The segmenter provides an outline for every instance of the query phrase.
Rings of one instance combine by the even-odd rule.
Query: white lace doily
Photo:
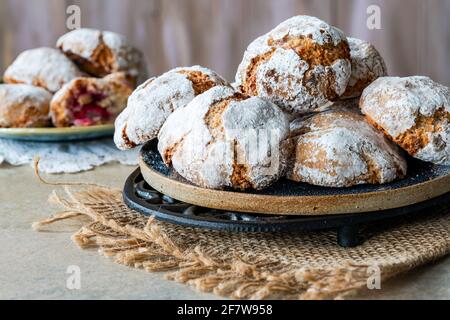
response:
[[[97,166],[112,162],[117,162],[127,165],[136,165],[138,156],[139,148],[127,151],[121,151],[116,148],[111,138],[97,140],[73,142],[52,143],[38,142],[30,142],[4,139],[0,139],[0,164],[5,162],[15,166],[29,164],[33,165],[33,161],[36,156],[40,156],[39,168],[41,172],[48,173],[74,173],[89,170]]]

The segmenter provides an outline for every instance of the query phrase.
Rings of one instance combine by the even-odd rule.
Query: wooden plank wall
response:
[[[0,73],[22,50],[39,46],[53,46],[58,36],[65,32],[66,7],[71,4],[80,5],[82,26],[110,30],[122,33],[129,37],[133,43],[144,51],[150,74],[155,75],[178,65],[201,64],[213,68],[231,80],[244,50],[250,41],[290,16],[301,14],[315,15],[336,25],[348,34],[372,41],[385,57],[391,74],[402,75],[425,74],[450,87],[450,0],[241,0],[80,0],[76,1],[62,0],[0,0]],[[366,28],[367,7],[372,4],[379,5],[382,11],[382,29],[370,31]]]

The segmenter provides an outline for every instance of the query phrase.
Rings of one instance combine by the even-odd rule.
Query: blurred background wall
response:
[[[17,54],[26,49],[41,46],[54,46],[56,39],[66,31],[66,7],[74,3],[81,8],[82,27],[90,27],[119,32],[129,37],[132,42],[144,52],[150,75],[156,75],[178,65],[201,64],[212,68],[232,80],[246,46],[256,37],[268,31],[278,23],[291,16],[299,14],[314,15],[341,28],[346,34],[373,42],[385,58],[391,74],[404,76],[418,74],[427,75],[450,87],[450,0],[236,0],[81,0],[77,1],[61,0],[0,0],[0,72],[4,70]],[[378,5],[381,9],[381,30],[369,30],[366,25],[367,9],[371,5]]]

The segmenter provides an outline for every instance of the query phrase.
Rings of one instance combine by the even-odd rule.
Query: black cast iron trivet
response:
[[[352,247],[362,244],[370,233],[369,228],[378,228],[383,225],[388,226],[392,224],[395,219],[429,214],[446,209],[450,204],[450,193],[428,201],[396,209],[356,214],[346,214],[319,216],[287,216],[233,212],[206,208],[178,201],[156,191],[147,184],[140,173],[140,169],[136,169],[127,179],[124,188],[123,197],[126,204],[131,208],[146,215],[152,215],[162,221],[192,227],[196,227],[235,232],[297,232],[316,231],[337,229],[337,243],[343,247]]]

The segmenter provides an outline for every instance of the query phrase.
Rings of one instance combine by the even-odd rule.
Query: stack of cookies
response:
[[[190,182],[206,188],[263,189],[282,177],[325,187],[346,187],[362,184],[385,184],[407,175],[407,158],[412,157],[439,165],[450,165],[450,90],[426,77],[388,78],[386,66],[380,54],[370,43],[354,38],[347,38],[342,31],[314,17],[296,16],[285,21],[249,45],[237,70],[235,82],[231,84],[212,70],[198,66],[174,69],[160,76],[147,80],[131,94],[126,108],[116,120],[115,143],[121,149],[133,148],[157,137],[159,151],[164,161]]]
[[[113,123],[118,114],[125,108],[128,97],[145,73],[142,55],[139,51],[131,46],[123,36],[116,33],[91,29],[77,29],[62,36],[57,42],[57,48],[49,48],[45,47],[28,50],[20,54],[4,73],[3,79],[6,84],[0,84],[0,127],[8,128],[13,127],[53,127],[86,126]]]

